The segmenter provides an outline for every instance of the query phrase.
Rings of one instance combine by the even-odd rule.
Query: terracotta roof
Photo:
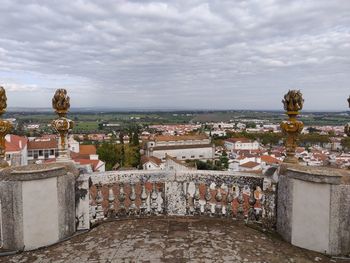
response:
[[[305,148],[303,147],[297,147],[296,149],[296,153],[301,153],[305,151]]]
[[[6,136],[5,146],[6,152],[17,152],[22,150],[27,145],[28,139],[25,137],[23,137],[15,135],[8,135],[10,136]]]
[[[247,138],[241,137],[243,138],[230,138],[224,141],[227,141],[233,143],[239,142],[246,143],[252,142],[253,141]]]
[[[267,155],[262,155],[261,157],[261,161],[266,163],[267,164],[277,164],[281,163],[281,161],[271,156]]]
[[[96,146],[94,145],[79,145],[79,154],[82,155],[92,155],[96,154]]]
[[[42,140],[44,139],[38,139],[40,140],[28,141],[28,150],[48,149],[56,149],[58,148],[58,144],[57,140],[53,139],[48,139]]]
[[[171,155],[166,154],[166,159],[170,159],[171,160],[178,164],[186,166],[184,163],[174,157],[170,156]]]
[[[160,150],[166,150],[185,149],[202,148],[212,148],[212,145],[210,144],[195,144],[193,145],[182,145],[164,146],[159,146],[153,147],[153,151]]]
[[[206,135],[189,135],[173,136],[159,135],[154,138],[155,141],[173,141],[190,140],[199,140],[208,139],[208,136]]]
[[[261,164],[254,162],[251,161],[247,162],[243,164],[239,165],[242,167],[247,168],[253,168],[260,165]]]
[[[148,162],[151,162],[159,166],[162,162],[159,158],[152,156],[148,157],[146,156],[142,156],[141,159],[141,163],[144,164]]]
[[[89,165],[90,163],[91,167],[92,165],[93,171],[95,171],[99,168],[98,165],[100,161],[101,160],[97,160],[81,159],[72,159],[76,162],[82,165]]]

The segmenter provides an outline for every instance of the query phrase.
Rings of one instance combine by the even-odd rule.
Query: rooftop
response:
[[[329,258],[323,255],[293,246],[281,240],[278,236],[256,230],[236,221],[229,221],[225,219],[211,218],[203,218],[199,220],[195,218],[168,217],[158,217],[133,220],[114,221],[100,225],[88,232],[76,236],[59,244],[33,251],[5,257],[0,257],[0,262],[240,262],[274,262],[278,263],[289,262],[344,262]]]
[[[197,134],[199,135],[189,135],[173,136],[159,135],[154,138],[157,141],[178,141],[195,140],[202,140],[209,139],[208,136],[201,134]]]
[[[28,150],[33,150],[50,149],[54,149],[58,148],[58,143],[56,139],[49,138],[47,139],[41,139],[30,141],[28,141]]]

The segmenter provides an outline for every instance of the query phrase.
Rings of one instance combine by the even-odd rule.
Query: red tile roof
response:
[[[262,155],[261,157],[261,161],[266,163],[267,164],[277,164],[281,163],[281,161],[271,156],[267,155]]]
[[[243,138],[230,138],[224,141],[227,141],[233,143],[239,142],[246,143],[252,142],[253,141],[247,138],[241,137]]]
[[[72,159],[76,162],[82,165],[89,165],[90,163],[91,167],[92,165],[93,171],[95,171],[99,168],[98,165],[100,161],[101,160],[97,160],[81,159]]]
[[[208,136],[206,135],[189,135],[173,136],[159,135],[154,138],[156,142],[157,141],[173,141],[190,140],[199,140],[208,139]]]
[[[250,161],[245,163],[244,163],[240,165],[241,167],[248,168],[253,168],[260,165],[261,164],[254,162]]]
[[[28,141],[28,150],[32,150],[47,149],[54,149],[58,148],[58,144],[57,140],[53,139],[39,139],[32,141]]]
[[[82,155],[92,155],[96,154],[96,146],[94,145],[79,145],[79,154]]]
[[[163,162],[158,158],[153,156],[148,157],[146,156],[142,156],[141,159],[141,163],[144,164],[148,162],[151,162],[157,165],[159,165]]]
[[[23,150],[27,144],[28,140],[26,137],[23,137],[15,135],[8,135],[5,142],[6,152],[17,152]]]

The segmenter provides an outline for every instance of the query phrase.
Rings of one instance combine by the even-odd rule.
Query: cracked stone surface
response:
[[[102,224],[88,232],[76,236],[67,241],[45,248],[29,252],[25,252],[10,256],[0,257],[0,262],[38,262],[42,263],[61,262],[175,262],[226,262],[285,263],[330,262],[350,262],[332,259],[321,254],[298,248],[283,241],[276,235],[262,232],[246,226],[242,223],[222,219],[206,218],[186,218],[154,218],[131,220],[115,221]]]

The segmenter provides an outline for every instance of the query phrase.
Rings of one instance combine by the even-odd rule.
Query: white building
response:
[[[225,140],[224,143],[225,148],[229,151],[236,150],[258,150],[260,147],[258,142],[257,141],[253,141],[246,138],[232,138]]]
[[[5,159],[11,167],[12,166],[20,166],[27,165],[28,163],[27,145],[28,139],[25,137],[23,137],[15,135],[6,135],[5,138],[5,149],[6,147]]]
[[[146,144],[145,154],[149,157],[152,156],[156,157],[164,161],[166,160],[166,155],[169,155],[179,160],[186,160],[190,159],[207,160],[214,158],[215,151],[215,147],[211,143],[210,139],[205,135],[186,135],[182,136],[157,136],[149,140]]]
[[[144,171],[145,170],[162,170],[164,169],[164,165],[160,159],[156,157],[152,156],[148,157],[146,156],[142,156],[141,159],[141,163]]]
[[[31,138],[28,142],[28,160],[30,163],[34,163],[40,161],[40,162],[44,162],[48,160],[54,160],[58,155],[58,140],[55,138]]]

